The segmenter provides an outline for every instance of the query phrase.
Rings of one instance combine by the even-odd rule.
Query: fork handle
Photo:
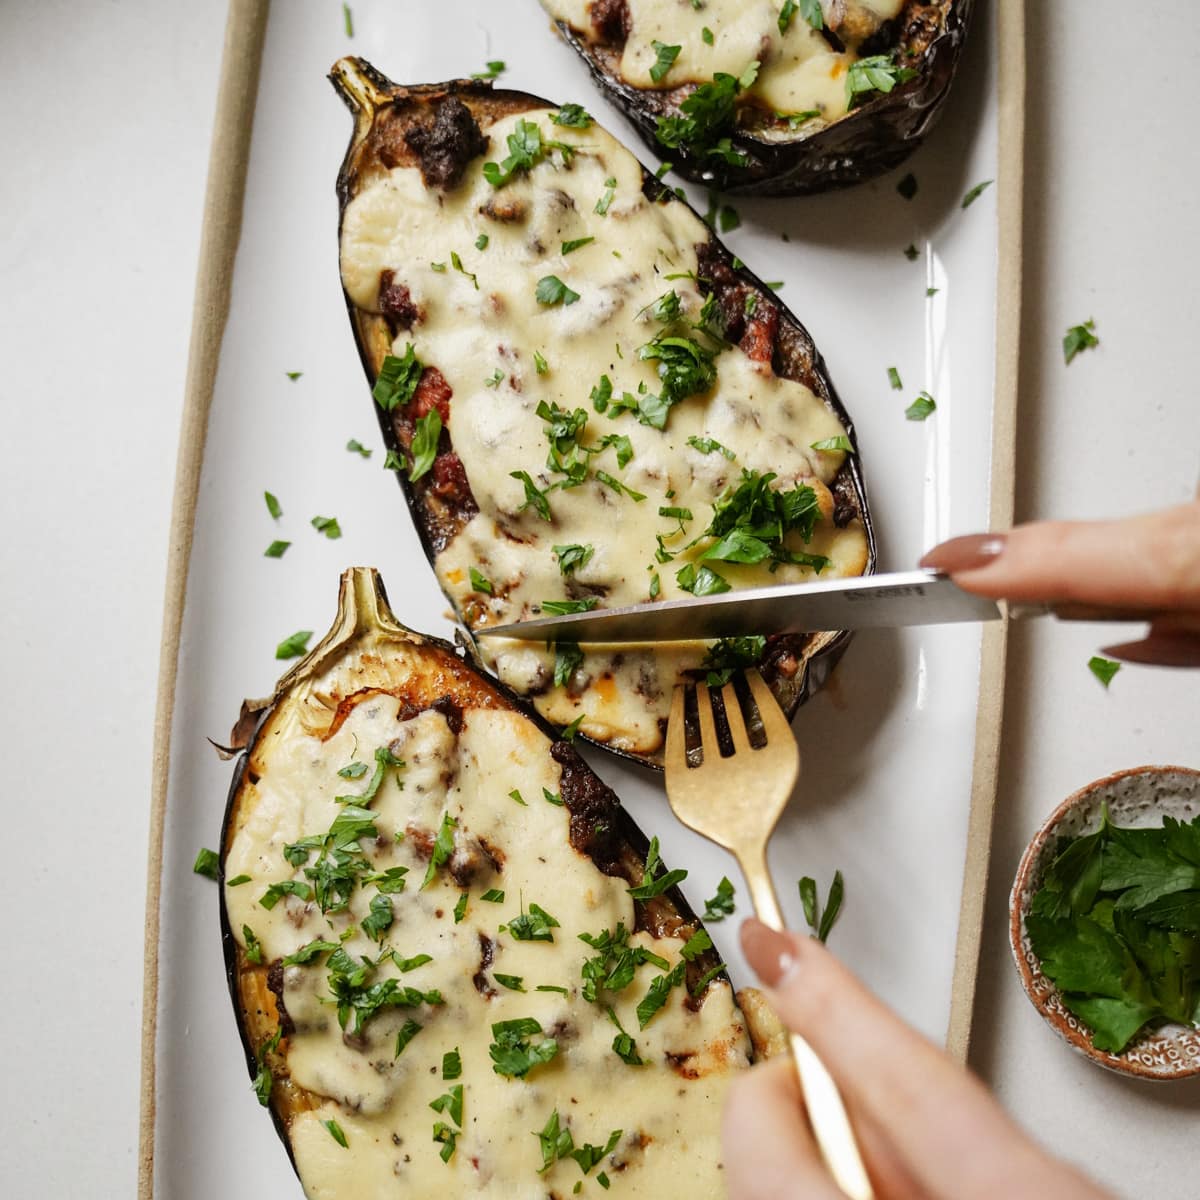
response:
[[[842,1192],[853,1200],[874,1200],[874,1192],[868,1176],[838,1088],[824,1064],[804,1037],[790,1032],[789,1039],[793,1059],[811,1128],[827,1169]],[[781,932],[785,927],[777,897],[766,862],[765,849],[752,860],[739,858],[758,920]]]

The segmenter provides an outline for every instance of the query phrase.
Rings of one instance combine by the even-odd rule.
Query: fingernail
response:
[[[1003,551],[1006,540],[1004,534],[986,533],[953,538],[934,547],[921,558],[918,566],[935,569],[951,574],[983,567],[995,560]]]
[[[795,945],[790,936],[770,928],[755,918],[749,918],[743,924],[740,931],[741,945],[747,959],[761,980],[769,987],[775,987],[797,964]]]
[[[1135,664],[1181,667],[1200,667],[1200,636],[1183,633],[1178,634],[1152,633],[1143,640],[1106,647],[1101,652],[1108,657]]]

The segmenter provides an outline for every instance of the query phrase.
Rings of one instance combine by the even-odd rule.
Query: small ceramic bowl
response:
[[[1164,815],[1190,821],[1200,813],[1200,771],[1175,766],[1146,766],[1123,771],[1089,784],[1066,799],[1041,827],[1022,856],[1010,897],[1010,945],[1025,991],[1045,1020],[1069,1045],[1103,1067],[1138,1078],[1161,1080],[1200,1076],[1200,1031],[1173,1023],[1144,1032],[1119,1055],[1095,1049],[1088,1027],[1066,1009],[1054,984],[1042,972],[1025,928],[1025,918],[1059,838],[1084,836],[1099,829],[1102,805],[1107,803],[1112,824],[1130,827],[1159,826]]]

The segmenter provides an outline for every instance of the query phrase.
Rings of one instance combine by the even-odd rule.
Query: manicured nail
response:
[[[1003,534],[988,533],[955,537],[934,547],[921,558],[919,565],[924,568],[931,568],[950,574],[981,568],[993,562],[1003,551],[1006,539]]]
[[[1152,633],[1142,640],[1105,647],[1102,652],[1105,656],[1130,663],[1178,667],[1200,667],[1200,635],[1184,633]]]
[[[740,931],[741,945],[747,959],[762,981],[769,987],[775,987],[797,964],[795,945],[790,936],[772,929],[755,918],[749,918],[743,924]]]

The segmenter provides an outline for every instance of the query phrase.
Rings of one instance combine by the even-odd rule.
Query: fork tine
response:
[[[668,721],[665,751],[665,766],[673,762],[686,767],[686,739],[684,714],[685,700],[684,685],[677,685],[674,689],[670,713]]]
[[[731,681],[721,689],[727,723],[733,743],[735,753],[742,753],[750,750],[751,748],[746,726],[739,699]]]
[[[701,746],[705,763],[718,761],[720,757],[720,750],[711,703],[711,695],[707,686],[696,686],[696,693],[698,713],[701,736]]]
[[[745,670],[745,675],[754,697],[768,742],[785,737],[791,738],[790,726],[786,717],[757,669]]]

